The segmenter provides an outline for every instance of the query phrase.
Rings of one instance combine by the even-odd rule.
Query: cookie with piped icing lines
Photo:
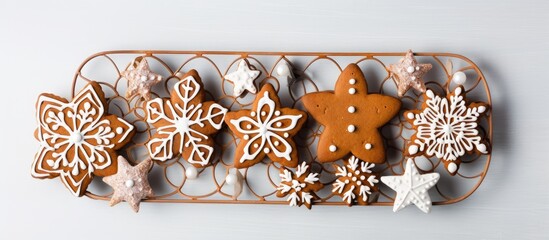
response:
[[[438,96],[429,88],[423,95],[423,102],[420,110],[412,110],[404,112],[404,117],[407,122],[411,124],[416,133],[411,138],[405,149],[405,154],[412,157],[422,155],[429,157],[435,156],[442,160],[447,170],[451,175],[455,175],[458,171],[461,161],[461,157],[467,154],[488,154],[490,151],[489,142],[479,133],[479,122],[484,115],[489,111],[489,104],[480,102],[467,103],[465,90],[462,86],[458,86],[450,93],[445,97]]]
[[[235,136],[240,139],[235,152],[234,163],[234,168],[247,168],[262,161],[266,157],[286,167],[297,167],[298,163],[298,152],[293,138],[305,123],[307,118],[307,114],[301,110],[281,107],[280,101],[276,91],[271,84],[265,84],[256,96],[251,109],[246,109],[227,113],[225,121]]]
[[[91,182],[94,176],[107,176],[117,173],[117,150],[121,148],[131,140],[134,134],[134,126],[123,119],[114,115],[108,114],[108,107],[104,94],[99,84],[92,81],[87,84],[71,101],[52,94],[40,94],[36,105],[37,109],[36,117],[39,125],[34,135],[40,143],[40,148],[33,163],[31,173],[34,178],[53,178],[60,177],[65,186],[76,196],[82,196]]]
[[[317,153],[317,161],[322,162],[330,162],[345,158],[352,154],[358,158],[371,163],[385,163],[385,151],[383,139],[378,129],[391,120],[399,111],[401,104],[400,99],[380,94],[369,94],[366,80],[360,68],[355,64],[350,64],[343,71],[336,82],[334,91],[327,91],[305,94],[302,99],[304,106],[314,119],[325,127],[319,138]]]
[[[146,121],[154,127],[156,132],[150,139],[146,145],[152,159],[159,161],[166,161],[181,156],[195,167],[204,167],[211,163],[211,160],[214,149],[214,143],[213,136],[217,131],[221,129],[227,109],[213,101],[204,101],[205,97],[203,84],[197,70],[190,70],[188,73],[175,75],[180,79],[174,86],[170,98],[157,98],[144,103]]]

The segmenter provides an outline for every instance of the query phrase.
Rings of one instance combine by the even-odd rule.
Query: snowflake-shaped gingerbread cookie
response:
[[[480,102],[475,102],[467,105],[465,97],[464,87],[460,86],[455,89],[453,93],[449,94],[444,98],[434,94],[432,90],[428,89],[424,95],[424,102],[421,110],[416,110],[406,111],[404,114],[406,121],[409,122],[416,131],[406,148],[406,152],[408,156],[413,156],[424,155],[428,157],[435,156],[443,161],[447,170],[451,175],[455,175],[459,168],[461,162],[460,158],[467,153],[474,153],[489,154],[488,142],[479,135],[478,124],[480,117],[484,115],[488,110],[488,104]]]
[[[40,151],[36,154],[32,169],[32,176],[38,178],[53,178],[60,177],[65,186],[76,196],[83,196],[94,175],[101,176],[107,176],[117,173],[117,156],[116,151],[130,141],[134,133],[134,127],[129,123],[115,115],[108,115],[106,100],[100,85],[95,82],[90,82],[72,101],[50,94],[40,94],[37,104],[37,118],[39,126],[34,134],[40,142]]]
[[[287,200],[290,206],[299,206],[304,205],[310,210],[314,199],[318,198],[315,192],[320,190],[323,186],[318,177],[318,173],[311,173],[309,169],[311,167],[304,162],[298,166],[295,173],[285,168],[279,174],[281,181],[277,188],[276,196],[281,197],[289,196]]]
[[[195,70],[191,70],[186,74],[180,77],[180,81],[176,83],[169,99],[158,98],[145,103],[146,121],[151,124],[156,128],[156,132],[151,138],[147,145],[150,155],[154,160],[165,161],[174,158],[180,154],[190,163],[197,167],[202,167],[208,165],[213,152],[214,141],[211,135],[216,133],[221,128],[227,109],[212,101],[204,101],[203,85],[199,76]]]
[[[368,198],[372,192],[378,189],[376,185],[379,181],[378,177],[372,170],[375,166],[375,164],[366,162],[359,159],[354,156],[352,156],[346,161],[345,166],[338,166],[337,171],[335,175],[338,177],[334,183],[332,191],[342,197],[342,200],[350,206],[357,202],[360,205],[368,205]]]

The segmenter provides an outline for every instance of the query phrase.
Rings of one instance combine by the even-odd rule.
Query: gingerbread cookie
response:
[[[117,173],[103,178],[103,181],[113,188],[114,192],[109,203],[111,207],[126,200],[134,212],[138,212],[140,203],[142,199],[149,198],[154,196],[153,190],[149,184],[148,178],[148,174],[153,165],[153,161],[149,158],[141,162],[135,166],[131,166],[125,158],[119,155],[118,160],[118,169]]]
[[[378,130],[398,113],[401,103],[397,98],[378,94],[368,94],[366,79],[357,64],[350,64],[340,75],[335,86],[335,91],[328,91],[306,94],[302,99],[305,107],[315,120],[325,127],[320,136],[317,152],[317,160],[321,162],[331,162],[347,157],[350,153],[359,158],[372,163],[383,163],[385,159],[385,152],[383,140]]]
[[[121,76],[128,80],[128,88],[126,92],[125,98],[129,100],[133,97],[137,95],[143,97],[147,101],[151,99],[150,94],[152,86],[158,83],[162,80],[162,76],[153,72],[151,70],[147,61],[144,57],[140,56],[135,59],[125,71],[121,72]]]
[[[459,168],[461,162],[460,158],[467,153],[475,153],[488,154],[490,150],[488,146],[488,142],[479,135],[478,124],[480,118],[488,112],[489,105],[482,102],[466,103],[464,87],[460,86],[444,98],[434,94],[432,90],[428,89],[423,97],[424,101],[421,110],[415,110],[407,111],[403,114],[406,121],[412,125],[416,132],[412,137],[405,151],[408,156],[415,156],[424,155],[428,157],[435,156],[443,161],[448,171],[451,175],[455,175]]]
[[[281,179],[281,181],[277,188],[277,197],[283,197],[288,196],[287,200],[290,206],[299,206],[304,205],[310,210],[314,199],[319,199],[315,192],[319,191],[323,186],[318,177],[318,173],[313,173],[308,169],[311,167],[304,162],[298,166],[295,173],[285,168],[281,170],[279,175]]]
[[[378,187],[376,185],[379,181],[377,174],[373,173],[372,168],[374,168],[376,164],[369,163],[361,160],[352,155],[345,163],[345,166],[338,166],[337,171],[335,175],[338,177],[334,183],[332,191],[342,197],[342,200],[350,206],[356,203],[360,205],[368,205],[369,201],[368,197],[372,194],[373,191],[378,191]]]
[[[401,97],[412,87],[418,91],[424,93],[426,89],[425,85],[423,82],[422,77],[432,68],[432,64],[419,64],[416,60],[412,51],[410,49],[404,58],[400,59],[399,64],[393,64],[389,65],[388,69],[391,73],[391,74],[397,85],[398,96]]]
[[[41,94],[38,99],[36,116],[39,126],[34,134],[40,143],[40,150],[36,155],[32,167],[32,176],[38,178],[53,178],[60,177],[65,186],[76,196],[83,196],[94,175],[101,176],[107,176],[117,173],[117,157],[116,150],[122,147],[131,140],[134,134],[134,127],[129,123],[115,115],[108,114],[107,105],[104,94],[99,84],[95,82],[90,82],[70,102],[64,98],[49,94]]]
[[[242,110],[235,112],[228,112],[225,120],[227,124],[236,137],[240,138],[241,140],[236,149],[234,160],[234,166],[237,168],[247,168],[261,161],[267,156],[273,161],[277,162],[287,167],[296,167],[298,163],[297,149],[292,138],[301,128],[307,118],[307,114],[300,110],[288,108],[282,108],[279,99],[275,90],[271,84],[265,84],[255,99],[251,110]]]
[[[156,133],[152,136],[147,144],[147,147],[151,157],[155,160],[164,161],[171,159],[180,155],[190,163],[197,167],[201,167],[209,165],[213,151],[214,141],[212,137],[222,126],[227,109],[212,101],[208,101],[204,102],[205,95],[203,91],[203,85],[197,71],[193,70],[180,77],[180,81],[176,83],[169,99],[165,98],[159,98],[146,102],[144,107],[146,116],[146,121],[151,124],[156,128]]]
[[[262,71],[257,70],[253,65],[249,64],[246,59],[241,59],[238,65],[237,70],[228,74],[223,77],[234,84],[233,95],[237,97],[243,94],[245,90],[246,90],[252,93],[256,93],[256,88],[254,84],[254,80],[258,78]]]

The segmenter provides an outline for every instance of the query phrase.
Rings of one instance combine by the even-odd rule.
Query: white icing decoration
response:
[[[109,168],[112,164],[112,160],[108,150],[125,141],[134,128],[131,124],[120,118],[116,118],[116,123],[104,118],[105,110],[103,102],[91,84],[88,84],[71,102],[67,103],[42,95],[38,99],[38,110],[36,116],[39,124],[37,136],[41,146],[33,164],[31,174],[35,177],[42,178],[49,177],[53,174],[59,174],[63,182],[75,196],[81,195],[82,182],[92,176],[94,171]],[[122,124],[125,130],[121,133],[112,130],[110,126]],[[42,161],[46,161],[46,163],[51,169],[42,169]],[[88,174],[84,177],[76,178],[83,170]],[[69,150],[73,153],[73,158],[68,158]],[[63,129],[64,135],[56,131]],[[58,152],[59,148],[64,150]],[[68,123],[65,118],[69,119]]]
[[[357,197],[360,198],[364,202],[368,202],[368,197],[371,193],[371,188],[375,186],[379,181],[376,176],[372,174],[372,170],[375,166],[375,164],[362,161],[354,156],[353,155],[345,166],[338,166],[335,176],[347,178],[343,181],[339,177],[333,184],[332,192],[336,192],[343,195],[342,200],[350,204],[354,202]],[[365,175],[367,175],[367,180]],[[362,181],[366,180],[366,182]]]
[[[230,81],[234,84],[234,90],[233,95],[236,97],[240,96],[245,90],[247,90],[252,93],[256,93],[256,89],[253,82],[261,73],[260,71],[251,69],[246,60],[241,59],[238,65],[237,70],[228,74],[223,77]]]
[[[269,92],[264,92],[264,94],[259,100],[257,106],[257,111],[266,110],[264,120],[259,117],[255,119],[245,116],[230,121],[231,124],[234,125],[237,131],[252,136],[244,148],[244,152],[242,156],[238,161],[241,163],[255,159],[261,150],[266,147],[270,149],[269,152],[272,151],[278,157],[291,161],[290,155],[292,148],[289,142],[278,135],[284,131],[283,135],[286,139],[290,136],[286,131],[294,129],[297,125],[299,119],[302,118],[302,115],[285,115],[275,116],[275,103],[269,96]],[[253,129],[244,129],[240,128],[240,125],[243,121],[256,127]],[[279,127],[275,124],[282,121],[289,121],[288,126]],[[271,139],[274,139],[282,143],[283,151],[281,151],[279,145],[274,145]],[[253,150],[249,147],[254,144],[254,148]],[[259,144],[253,142],[259,141]]]
[[[116,130],[117,135],[118,134],[122,134],[124,130],[122,127],[117,127]]]
[[[191,148],[191,152],[187,161],[192,164],[199,164],[203,166],[207,165],[213,152],[213,147],[203,143],[209,137],[201,132],[196,128],[203,128],[209,124],[215,129],[219,130],[221,128],[227,109],[216,103],[211,104],[207,110],[202,103],[192,104],[189,103],[201,92],[200,85],[193,76],[188,76],[175,84],[174,91],[184,105],[174,103],[170,100],[164,100],[161,98],[157,98],[146,103],[147,118],[147,122],[152,124],[162,120],[169,122],[170,124],[157,128],[157,134],[161,134],[161,137],[151,139],[146,145],[152,158],[161,161],[165,161],[175,157],[172,149],[177,148],[181,154],[185,148]],[[178,135],[186,142],[181,141],[178,146],[174,146],[174,137]],[[216,121],[214,118],[221,117]]]
[[[448,171],[453,174],[454,173],[456,172],[458,167],[456,163],[452,162],[450,162],[447,167]]]
[[[133,187],[135,183],[134,182],[133,180],[129,179],[130,180],[126,180],[125,183],[124,183],[127,188],[129,188]]]
[[[414,113],[410,112],[407,113],[407,118],[412,119],[414,118]]]
[[[287,200],[290,206],[297,206],[305,203],[311,205],[313,197],[309,192],[302,191],[309,185],[313,185],[319,183],[318,173],[308,173],[303,182],[297,179],[304,175],[309,167],[304,161],[302,164],[297,167],[295,174],[295,178],[291,175],[293,175],[289,170],[285,169],[279,175],[281,179],[281,183],[278,185],[277,190],[283,194],[291,192],[288,197]]]
[[[353,85],[356,84],[356,79],[350,79],[349,82],[349,84]]]
[[[348,112],[350,113],[354,113],[356,110],[357,109],[353,106],[349,106],[348,108]]]
[[[350,95],[351,93],[351,95],[356,93],[356,89],[355,88],[350,88],[348,91]]]
[[[409,73],[413,73],[415,70],[413,66],[408,66],[407,69],[408,74]]]
[[[419,173],[412,159],[408,159],[406,164],[405,173],[401,176],[385,176],[381,177],[381,181],[395,191],[396,191],[396,197],[394,202],[393,211],[396,212],[404,208],[412,203],[418,207],[422,212],[429,213],[432,205],[428,191],[431,188],[438,182],[440,175],[437,173],[419,174]]]
[[[482,153],[487,154],[486,146],[484,145],[477,129],[478,124],[477,122],[481,112],[477,107],[472,108],[465,106],[465,100],[462,94],[462,88],[457,87],[450,100],[437,96],[430,90],[426,91],[427,98],[425,102],[426,107],[421,113],[416,114],[412,123],[417,130],[415,140],[408,148],[409,154],[414,154],[420,151],[424,151],[429,156],[433,156],[448,161],[454,161],[458,158],[475,149]]]
[[[356,129],[357,128],[353,125],[348,125],[347,130],[348,132],[353,133]]]
[[[243,138],[245,140],[249,140],[249,135],[244,135]]]
[[[369,150],[372,149],[372,144],[368,143],[366,144],[365,145],[365,149]]]
[[[333,145],[330,145],[329,147],[329,151],[332,152],[338,151],[337,150],[337,146]]]

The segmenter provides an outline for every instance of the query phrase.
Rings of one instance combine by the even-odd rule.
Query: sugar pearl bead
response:
[[[350,113],[354,113],[356,110],[357,109],[353,106],[349,106],[348,108],[348,112]]]
[[[370,150],[372,148],[372,144],[368,143],[366,144],[365,145],[365,149]]]
[[[329,147],[329,151],[331,152],[335,152],[337,149],[338,148],[334,145],[330,145]]]
[[[130,179],[125,181],[125,186],[129,188],[133,187],[134,185],[134,181]]]
[[[348,125],[347,130],[347,131],[351,133],[355,131],[356,129],[357,128],[353,125]]]
[[[187,168],[185,172],[187,179],[196,179],[198,175],[198,171],[194,166],[191,166],[187,167]]]
[[[467,78],[466,74],[464,72],[458,71],[459,72],[455,72],[452,77],[452,80],[455,84],[462,85],[466,82]]]
[[[227,184],[231,185],[235,185],[237,183],[238,179],[238,178],[235,173],[230,173],[226,176],[225,180]]]

